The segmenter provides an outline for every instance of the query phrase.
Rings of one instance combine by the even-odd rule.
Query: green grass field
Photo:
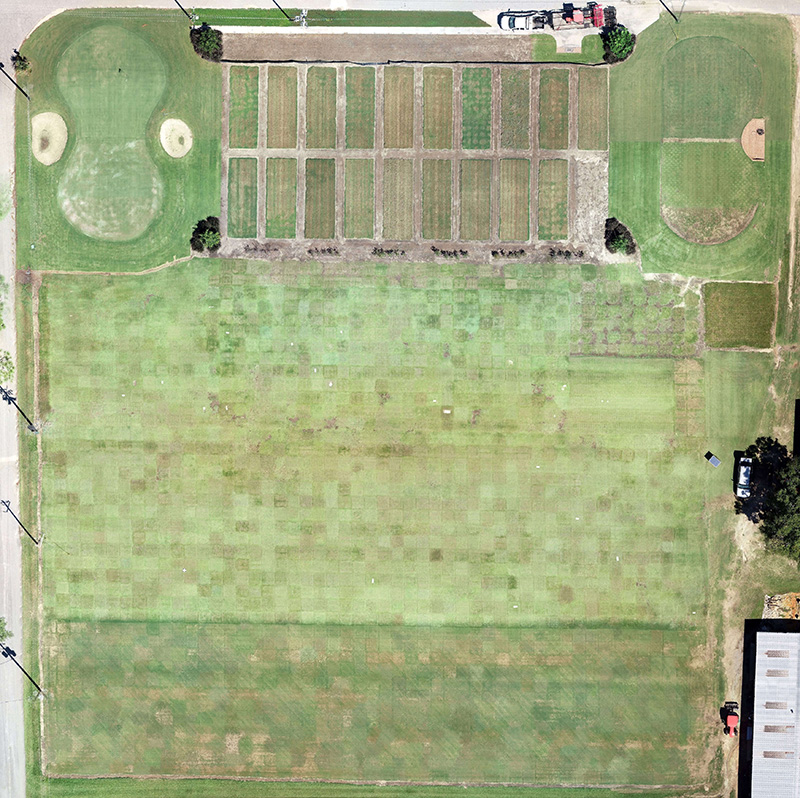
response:
[[[587,35],[581,39],[581,53],[558,53],[555,38],[548,34],[538,33],[532,36],[532,60],[544,62],[556,62],[598,64],[603,62],[604,49],[599,35]]]
[[[414,167],[413,161],[405,159],[384,159],[383,189],[383,238],[391,240],[408,240],[412,238],[414,231],[413,226],[414,222],[413,215],[414,185],[413,177]]]
[[[257,167],[257,158],[231,158],[229,162],[228,191],[228,216],[227,235],[234,238],[254,238],[257,233],[257,200],[258,190]]]
[[[586,150],[604,150],[608,148],[608,89],[609,71],[605,69],[599,69],[586,67],[578,70],[578,148]]]
[[[366,159],[345,159],[345,197],[344,220],[344,236],[348,238],[357,238],[370,239],[374,238],[374,161]]]
[[[351,148],[372,148],[374,144],[375,100],[375,69],[371,67],[346,67],[346,147]]]
[[[315,27],[321,26],[374,27],[488,27],[486,23],[470,12],[392,11],[360,10],[333,11],[326,9],[310,9],[308,16],[309,24]],[[284,8],[285,15],[275,8],[260,8],[216,9],[195,9],[195,13],[205,22],[213,26],[292,26],[294,23],[287,19],[287,15],[292,18],[299,16],[301,10],[297,8]]]
[[[559,159],[541,160],[539,164],[538,189],[538,239],[543,240],[562,240],[568,238],[568,161]]]
[[[295,238],[296,232],[297,159],[289,159],[269,158],[266,163],[266,237],[271,238]]]
[[[526,159],[502,159],[500,163],[500,184],[499,191],[500,217],[499,236],[501,241],[527,241],[529,237],[530,225],[530,182],[531,162]]]
[[[384,144],[385,148],[411,148],[414,143],[414,119],[415,115],[414,92],[414,71],[412,67],[387,66],[384,70]]]
[[[258,67],[238,65],[233,65],[230,70],[230,79],[229,146],[233,148],[256,148],[258,144],[259,71]]]
[[[298,79],[296,67],[269,65],[268,70],[267,99],[268,106],[267,113],[267,146],[271,148],[295,148],[297,144],[297,85]]]
[[[530,69],[504,68],[501,74],[500,147],[514,149],[527,149],[530,145]]]
[[[451,226],[452,207],[451,203],[452,195],[452,162],[448,160],[428,159],[422,161],[422,237],[428,239],[448,240],[452,237]]]
[[[459,237],[463,240],[488,240],[491,235],[491,198],[492,162],[488,160],[469,159],[460,161],[460,233]]]
[[[449,67],[424,67],[423,72],[423,146],[427,149],[451,149],[453,145],[453,70]]]
[[[772,280],[784,250],[788,213],[791,127],[791,105],[785,98],[794,96],[791,29],[782,18],[752,15],[745,18],[686,14],[682,15],[680,41],[676,42],[671,24],[665,18],[643,31],[632,58],[610,70],[610,132],[609,213],[626,223],[641,247],[644,271],[689,273],[708,278]],[[754,176],[752,204],[758,204],[757,214],[744,232],[727,242],[711,246],[690,242],[672,232],[661,217],[662,140],[680,131],[682,137],[706,137],[709,133],[737,137],[750,117],[769,118],[766,162],[748,167]],[[730,154],[719,144],[716,167],[721,173],[729,162]],[[740,85],[743,95],[756,97],[746,109],[736,99]],[[718,57],[723,69],[711,64],[706,72],[700,67]],[[720,102],[709,112],[709,96]],[[673,88],[679,85],[687,87],[681,95]]]
[[[568,145],[569,133],[569,86],[570,74],[567,69],[543,69],[540,74],[539,109],[539,149],[558,150],[566,149]]]
[[[305,238],[331,238],[335,235],[336,203],[336,184],[335,163],[334,159],[307,159],[306,164],[305,227]]]
[[[464,68],[462,72],[462,145],[463,149],[489,149],[491,145],[492,99],[491,70],[487,68]]]
[[[705,339],[708,346],[721,348],[745,346],[759,348],[768,348],[772,346],[772,331],[775,318],[775,290],[773,285],[767,284],[739,283],[712,283],[703,285],[703,292],[705,307]]]
[[[90,18],[69,11],[38,27],[25,44],[36,53],[36,62],[21,80],[33,97],[30,104],[17,105],[16,190],[27,199],[17,210],[19,268],[107,269],[109,263],[123,258],[129,270],[143,270],[188,253],[188,238],[197,219],[220,212],[221,68],[195,58],[178,15],[153,13],[156,24],[142,26],[144,19],[124,12]],[[62,159],[52,166],[41,166],[31,155],[28,115],[55,110],[67,123],[69,139]],[[194,147],[183,159],[170,159],[157,141],[161,123],[168,117],[182,118],[193,131]]]
[[[336,144],[336,106],[337,84],[336,68],[331,67],[309,67],[307,75],[306,102],[306,147],[311,148],[334,148]]]

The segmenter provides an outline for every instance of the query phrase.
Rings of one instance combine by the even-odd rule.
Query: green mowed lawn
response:
[[[374,145],[375,105],[375,69],[371,67],[347,67],[345,71],[346,97],[346,147],[351,148],[362,148],[371,149]]]
[[[383,100],[384,144],[385,148],[409,148],[413,146],[414,140],[415,99],[414,94],[414,71],[413,67],[388,66],[384,68]]]
[[[561,150],[567,148],[569,141],[569,90],[570,74],[568,69],[543,69],[540,74],[539,105],[539,149],[554,150]]]
[[[292,66],[279,66],[269,65],[268,70],[267,97],[267,146],[273,148],[295,148],[297,144],[297,95],[298,81],[297,68]]]
[[[501,75],[500,147],[511,149],[528,149],[530,145],[530,91],[531,73],[529,69],[511,68],[502,68]]]
[[[492,88],[491,69],[480,67],[478,68],[464,68],[462,72],[462,148],[467,149],[489,149],[491,145],[492,107]]]
[[[450,240],[452,236],[451,222],[452,212],[452,160],[426,159],[422,161],[422,237],[428,239]]]
[[[499,212],[499,236],[501,241],[527,241],[529,237],[530,223],[530,182],[531,162],[527,159],[504,159],[500,161]]]
[[[578,70],[578,145],[580,149],[593,150],[604,150],[608,148],[608,92],[609,70],[587,67],[583,67]]]
[[[459,239],[464,240],[488,240],[491,235],[491,196],[492,164],[491,160],[465,159],[460,162],[460,218]]]
[[[27,200],[17,208],[18,245],[28,268],[107,270],[121,263],[127,271],[145,269],[189,253],[188,238],[197,219],[220,213],[221,68],[196,58],[178,16],[155,12],[136,15],[113,10],[91,20],[81,13],[65,12],[40,25],[25,43],[32,70],[20,79],[32,96],[30,106],[23,96],[17,108],[16,191]],[[52,166],[40,165],[31,154],[29,115],[52,110],[64,117],[70,137],[62,159]],[[162,122],[171,116],[184,120],[193,131],[193,149],[182,159],[173,159],[160,147],[159,132]]]
[[[336,112],[337,80],[336,69],[332,67],[309,67],[307,75],[306,100],[306,147],[311,149],[318,148],[334,148],[336,144]]]
[[[424,67],[423,72],[423,146],[427,149],[451,149],[453,145],[453,69],[449,67]]]
[[[382,238],[392,240],[410,240],[414,233],[414,162],[409,159],[384,159],[383,188],[383,227]]]
[[[335,234],[336,210],[336,165],[334,159],[306,159],[305,206],[305,238],[333,238]]]
[[[258,163],[256,158],[231,158],[229,162],[228,189],[228,211],[227,236],[235,238],[254,238],[257,234],[258,177],[257,175]]]
[[[539,160],[538,191],[538,239],[543,240],[565,240],[568,236],[568,196],[569,192],[568,175],[568,161],[560,159]]]
[[[367,159],[345,159],[345,183],[344,236],[350,238],[370,239],[374,238],[374,161]]]
[[[772,344],[772,332],[775,316],[775,287],[770,284],[738,283],[706,283],[703,287],[705,314],[705,338],[707,346],[716,347],[733,347],[746,346],[760,348],[769,348]]]
[[[293,159],[269,158],[266,162],[266,238],[295,238],[296,232],[297,160]]]
[[[629,226],[640,247],[645,272],[678,272],[709,278],[772,280],[784,247],[788,211],[791,129],[791,107],[784,98],[794,96],[791,29],[783,19],[755,15],[744,18],[683,14],[681,41],[676,44],[671,25],[664,19],[642,32],[632,58],[610,71],[611,93],[610,129],[609,212]],[[660,215],[662,139],[672,137],[679,122],[682,138],[701,138],[716,130],[738,138],[747,119],[764,116],[769,119],[766,162],[749,167],[758,177],[752,202],[759,207],[750,227],[730,241],[712,246],[686,241],[670,230]],[[729,71],[705,83],[704,74],[695,71],[691,55],[707,61],[717,51]],[[760,90],[750,109],[744,110],[730,92],[741,83],[743,93],[757,91],[752,61],[760,73]],[[720,145],[717,169],[725,169],[731,155]],[[717,205],[724,205],[725,197],[719,197]]]
[[[230,69],[229,81],[230,85],[229,144],[230,148],[256,148],[258,144],[259,72],[259,68],[255,66],[233,65]]]
[[[695,783],[688,758],[710,691],[710,671],[689,667],[702,631],[707,574],[705,535],[697,530],[704,492],[703,439],[680,434],[675,377],[685,361],[570,357],[580,326],[581,267],[506,267],[504,276],[475,278],[468,266],[364,267],[356,278],[325,275],[319,266],[212,260],[175,267],[143,278],[46,279],[40,295],[43,416],[49,421],[44,447],[43,522],[52,545],[44,550],[45,745],[50,773],[133,772],[570,783]],[[703,419],[703,382],[696,380],[688,397]]]

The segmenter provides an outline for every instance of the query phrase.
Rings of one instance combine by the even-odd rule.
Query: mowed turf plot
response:
[[[410,240],[414,235],[414,161],[406,159],[385,159],[383,166],[383,225],[382,238],[392,240]]]
[[[562,150],[568,148],[569,138],[569,90],[570,72],[565,69],[543,69],[540,74],[539,105],[539,148],[547,150]]]
[[[258,142],[259,71],[257,66],[234,65],[230,68],[229,83],[230,106],[229,115],[229,147],[234,148],[257,148]]]
[[[384,147],[389,148],[411,148],[414,144],[415,98],[414,71],[412,67],[388,66],[384,68],[383,103]]]
[[[769,348],[772,344],[772,332],[775,316],[775,289],[772,284],[708,282],[703,287],[705,318],[705,341],[708,346],[721,348],[746,346],[760,348]]]
[[[315,67],[308,68],[306,90],[306,147],[310,149],[319,148],[334,148],[336,144],[336,115],[337,81],[336,69],[332,67]]]
[[[530,182],[531,162],[526,159],[502,159],[500,163],[500,185],[499,189],[500,205],[500,213],[499,236],[501,241],[525,241],[529,239],[530,199]]]
[[[335,234],[336,206],[336,165],[334,159],[308,159],[305,165],[306,169],[305,192],[305,238],[333,238]]]
[[[374,235],[374,161],[365,159],[345,159],[345,196],[344,219],[344,237],[351,238],[372,239]]]
[[[609,71],[605,68],[581,67],[578,72],[578,148],[585,150],[604,150],[608,148],[608,89]]]
[[[258,194],[257,159],[253,158],[231,158],[229,162],[228,179],[228,205],[227,236],[234,238],[254,238],[257,234],[257,198]]]
[[[453,145],[453,69],[448,67],[424,67],[423,72],[423,144],[426,149],[451,149]]]
[[[46,276],[40,294],[42,413],[50,422],[43,444],[43,521],[52,545],[43,549],[44,743],[48,773],[110,773],[602,784],[698,784],[706,775],[692,769],[715,683],[709,668],[693,667],[706,629],[707,539],[697,524],[704,505],[702,435],[676,435],[676,379],[686,362],[699,372],[686,397],[705,417],[701,361],[570,357],[583,281],[580,267],[509,265],[495,278],[450,264],[365,267],[357,275],[331,276],[316,265],[213,260],[179,265],[145,277],[80,280]],[[636,317],[633,331],[642,334],[647,318]]]
[[[530,91],[531,73],[529,69],[517,68],[503,68],[501,72],[501,83],[500,146],[509,149],[528,149],[530,145]]]
[[[266,163],[266,238],[294,238],[296,234],[297,176],[297,159],[269,158]]]
[[[795,93],[791,27],[781,18],[766,16],[751,17],[684,15],[680,42],[676,42],[671,26],[663,19],[642,32],[632,59],[610,70],[610,140],[609,213],[629,226],[640,247],[645,272],[691,273],[706,278],[772,280],[782,257],[788,220],[792,106],[785,101]],[[674,179],[666,159],[673,147],[686,148],[677,163],[691,160],[699,142],[682,141],[694,138],[733,138],[733,142],[712,142],[700,168],[723,176],[733,167],[752,190],[745,206],[759,206],[751,222],[731,240],[716,244],[693,242],[690,223],[685,237],[670,229],[662,214],[663,191]],[[768,118],[765,162],[741,168],[738,139],[751,118]],[[728,208],[727,196],[704,197],[695,207]],[[706,192],[703,181],[693,179],[680,190]],[[733,195],[742,198],[738,187]]]
[[[375,69],[371,67],[347,67],[345,72],[346,76],[346,147],[351,148],[362,148],[371,149],[374,145],[375,105]]]
[[[565,240],[568,236],[568,161],[560,159],[539,161],[538,192],[538,239],[543,240]]]
[[[422,237],[428,239],[437,239],[446,240],[452,237],[451,225],[452,207],[452,164],[451,160],[425,159],[422,163]]]
[[[267,146],[271,148],[295,148],[297,144],[297,94],[298,80],[297,69],[294,67],[269,65],[268,73]]]
[[[488,240],[491,236],[492,161],[488,160],[469,159],[460,161],[460,227],[459,238],[463,240]]]
[[[467,149],[489,149],[491,145],[492,109],[492,81],[491,70],[487,68],[463,68],[461,89],[462,99],[462,148]]]

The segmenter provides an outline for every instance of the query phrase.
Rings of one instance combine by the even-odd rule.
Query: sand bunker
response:
[[[35,115],[31,120],[32,130],[32,150],[35,158],[44,165],[51,165],[57,162],[61,157],[67,144],[68,134],[66,125],[62,117],[54,112],[46,112]]]
[[[749,121],[743,131],[741,138],[742,147],[749,158],[754,161],[765,161],[765,143],[766,139],[765,118],[756,118]]]
[[[179,119],[171,118],[164,121],[160,130],[160,142],[167,154],[174,158],[180,158],[185,156],[191,148],[193,143],[193,138],[191,130],[186,123]]]

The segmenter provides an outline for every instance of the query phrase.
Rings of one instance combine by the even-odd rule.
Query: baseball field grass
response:
[[[604,150],[608,148],[608,90],[609,70],[584,67],[578,70],[578,148],[586,150]]]
[[[556,62],[598,64],[603,64],[604,49],[600,35],[589,35],[582,37],[580,53],[571,52],[569,53],[557,52],[557,44],[555,38],[548,34],[538,33],[531,37],[532,45],[532,60],[544,62]]]
[[[552,159],[539,161],[538,192],[538,236],[540,240],[562,240],[568,237],[568,161],[561,159]]]
[[[335,235],[336,205],[336,165],[334,159],[307,159],[306,164],[305,207],[305,238],[331,238]]]
[[[784,250],[788,215],[792,104],[785,99],[794,96],[791,29],[783,18],[760,16],[713,18],[689,14],[682,17],[680,41],[676,42],[671,25],[664,18],[643,32],[632,59],[610,70],[610,133],[609,212],[628,225],[641,248],[644,272],[690,273],[706,278],[772,280]],[[661,200],[667,147],[693,147],[690,143],[667,141],[680,132],[680,138],[738,137],[750,118],[769,118],[765,162],[746,165],[743,178],[753,186],[749,202],[759,207],[745,229],[729,241],[711,246],[687,240],[670,230],[662,216]],[[712,165],[720,175],[731,168],[735,142],[718,142]],[[749,104],[745,108],[738,99],[739,85]],[[709,96],[715,97],[713,111],[709,111]],[[725,198],[718,198],[717,207],[722,206]]]
[[[500,178],[499,195],[500,213],[499,237],[501,241],[527,241],[529,237],[530,223],[530,182],[531,162],[526,159],[502,159],[500,163]]]
[[[311,149],[316,148],[334,148],[336,144],[336,112],[337,80],[336,69],[332,67],[315,67],[308,68],[306,95],[306,146]]]
[[[267,114],[267,146],[271,148],[295,148],[297,144],[297,99],[298,77],[296,67],[270,65],[268,69]]]
[[[221,68],[195,58],[178,15],[153,13],[153,19],[127,12],[89,17],[79,12],[68,12],[37,27],[26,43],[36,54],[36,62],[21,80],[31,91],[31,102],[16,106],[16,190],[27,198],[16,211],[20,268],[44,268],[102,270],[118,258],[124,259],[127,270],[142,270],[187,254],[190,231],[197,220],[220,211]],[[44,111],[56,111],[66,120],[69,138],[62,158],[52,166],[41,165],[31,155],[29,117]],[[157,142],[161,122],[170,117],[182,119],[192,129],[194,145],[183,159],[170,158]]]
[[[492,125],[492,96],[491,71],[487,68],[468,68],[462,70],[462,148],[467,149],[489,149],[491,145]]]
[[[295,238],[296,232],[297,160],[293,159],[269,158],[266,163],[266,236],[270,238]]]
[[[772,336],[775,319],[775,288],[772,284],[708,282],[703,287],[703,292],[705,307],[705,339],[708,346],[721,348],[740,347],[768,348],[772,346]]]
[[[351,238],[371,239],[375,237],[374,229],[374,161],[366,159],[345,159],[345,197],[344,220],[344,237]]]
[[[527,149],[530,145],[530,85],[531,77],[530,70],[518,68],[503,68],[501,74],[500,147],[514,149]]]
[[[427,149],[451,149],[453,145],[453,69],[448,67],[426,67],[423,71],[423,146]]]
[[[451,160],[425,159],[422,163],[422,238],[437,240],[448,240],[452,237],[451,226],[452,204],[452,164]]]
[[[375,69],[371,67],[346,67],[346,144],[347,148],[372,148],[374,144],[375,100]]]
[[[257,198],[258,190],[257,167],[257,158],[232,158],[229,162],[228,191],[228,216],[227,235],[234,238],[251,238],[256,236],[257,230]]]
[[[539,107],[539,148],[549,150],[562,150],[567,148],[569,135],[569,86],[570,74],[567,69],[543,69],[540,74]]]
[[[258,144],[259,67],[239,65],[235,65],[230,68],[230,76],[229,147],[234,148],[255,148]]]
[[[491,198],[492,164],[489,160],[470,159],[460,161],[460,229],[459,238],[463,240],[488,240],[491,235]]]
[[[407,159],[384,159],[383,189],[383,238],[391,240],[408,240],[412,238],[414,231],[413,207],[414,203],[414,162]]]
[[[387,66],[384,70],[384,144],[385,148],[411,148],[414,143],[415,94],[414,83],[414,71],[412,67]]]

